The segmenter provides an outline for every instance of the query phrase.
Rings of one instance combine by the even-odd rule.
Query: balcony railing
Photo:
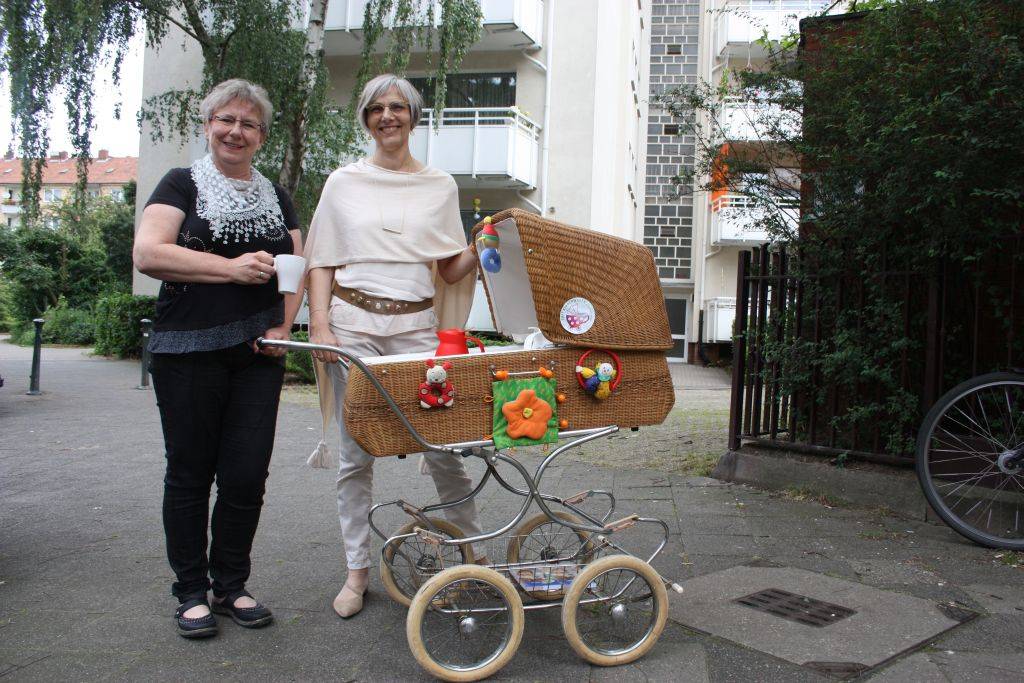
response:
[[[705,316],[705,341],[710,343],[721,342],[733,342],[733,328],[736,311],[736,297],[717,297],[705,300],[704,304]]]
[[[544,11],[543,0],[481,0],[483,36],[473,49],[493,51],[499,50],[540,49],[543,31]],[[329,3],[325,21],[325,54],[329,56],[354,55],[360,54],[362,47],[362,33],[364,15],[368,0],[333,0]],[[441,2],[434,1],[434,12],[435,24],[439,25],[441,16]],[[413,50],[423,50],[423,46],[413,45]]]
[[[831,0],[771,0],[767,1],[747,0],[732,0],[723,4],[717,16],[715,45],[717,55],[724,56],[728,51],[730,46],[742,46],[745,55],[750,48],[750,44],[766,35],[769,40],[776,41],[799,30],[799,19],[821,12],[831,4]]]
[[[513,107],[501,108],[444,108],[438,130],[434,130],[435,111],[428,109],[424,110],[420,123],[409,140],[410,150],[414,157],[421,162],[452,174],[460,187],[503,189],[521,189],[535,187],[539,146],[540,126]],[[370,142],[365,150],[372,154],[374,143]]]
[[[765,209],[750,197],[740,194],[730,193],[719,196],[711,202],[710,240],[713,245],[731,245],[758,244],[766,242],[771,238],[762,226],[766,215]],[[795,203],[780,199],[780,206],[787,224],[795,231],[798,220],[799,206]]]
[[[777,105],[745,101],[738,98],[730,97],[723,100],[721,104],[721,114],[719,119],[725,139],[732,141],[767,141],[774,138],[779,133],[788,136],[798,135],[800,131],[799,117],[791,112],[785,112]]]

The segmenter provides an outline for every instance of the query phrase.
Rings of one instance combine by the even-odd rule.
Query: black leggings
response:
[[[274,440],[277,412],[284,371],[283,360],[255,354],[249,345],[242,344],[222,350],[181,354],[153,354],[151,370],[164,433],[167,465],[164,483],[163,516],[169,562],[177,578],[171,592],[182,602],[195,597],[204,597],[210,586],[218,597],[243,589],[250,573],[250,550],[259,519]],[[217,479],[217,496],[210,525],[212,536],[207,560],[207,533],[211,484]]]

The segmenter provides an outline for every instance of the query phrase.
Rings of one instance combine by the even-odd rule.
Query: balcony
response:
[[[723,99],[719,119],[725,139],[729,141],[769,141],[774,137],[774,130],[777,126],[785,137],[791,137],[800,134],[800,121],[798,116],[791,112],[784,112],[778,105],[750,102],[733,97]]]
[[[540,49],[543,31],[544,9],[543,0],[481,0],[483,19],[481,39],[470,49],[483,51]],[[324,52],[326,56],[358,56],[362,49],[363,18],[368,0],[332,0],[328,5],[325,21]],[[441,12],[441,2],[434,2],[435,22],[439,23]],[[413,45],[413,51],[424,51],[424,45]]]
[[[766,214],[764,208],[757,205],[752,198],[737,193],[727,193],[717,197],[711,202],[710,243],[717,246],[762,244],[770,240],[769,235],[761,226]],[[799,206],[795,203],[780,200],[787,222],[794,232],[798,223]]]
[[[705,318],[705,341],[709,343],[718,343],[725,342],[730,344],[733,340],[733,328],[736,312],[736,299],[732,297],[718,297],[704,301]]]
[[[421,121],[409,139],[410,151],[417,160],[452,174],[460,188],[475,189],[523,189],[536,187],[540,126],[513,107],[507,108],[448,108],[444,110],[440,127],[435,131],[433,127],[435,113],[429,109],[424,110]],[[367,154],[372,154],[373,146],[372,140],[366,147]]]
[[[762,47],[753,42],[766,36],[770,41],[778,41],[788,35],[799,32],[799,19],[822,12],[830,4],[830,0],[726,0],[717,14],[715,28],[715,55],[724,58],[735,56],[762,58],[767,55]],[[842,11],[840,4],[835,11]]]

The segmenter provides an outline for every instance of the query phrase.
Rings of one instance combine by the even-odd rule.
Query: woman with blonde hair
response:
[[[358,104],[359,123],[375,142],[374,155],[336,170],[328,179],[310,228],[306,251],[309,267],[310,340],[314,343],[341,347],[359,358],[432,350],[437,346],[436,328],[465,325],[472,299],[477,258],[473,246],[467,246],[459,212],[457,187],[450,174],[423,165],[412,156],[407,142],[421,116],[422,96],[407,80],[386,73],[367,82]],[[331,405],[341,433],[341,452],[337,483],[339,516],[348,569],[348,578],[332,604],[339,617],[351,617],[362,609],[371,562],[368,516],[371,505],[373,459],[345,431],[342,405],[348,375],[334,353],[316,352],[318,360],[330,363],[330,381],[320,382],[322,404]],[[456,500],[471,492],[471,482],[459,457],[431,453],[425,460],[442,501]],[[471,500],[446,512],[449,520],[467,534],[480,533],[475,506]]]

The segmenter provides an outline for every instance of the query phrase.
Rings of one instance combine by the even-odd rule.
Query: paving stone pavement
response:
[[[92,358],[79,349],[44,348],[41,396],[26,396],[31,351],[0,343],[0,371],[7,383],[0,391],[0,676],[15,680],[260,680],[429,681],[407,651],[404,609],[390,602],[375,576],[365,612],[346,622],[335,617],[329,605],[344,576],[331,473],[309,469],[304,462],[319,429],[319,417],[307,406],[283,402],[262,521],[255,542],[250,590],[274,609],[278,620],[268,629],[250,632],[223,621],[220,636],[203,642],[186,642],[172,632],[171,573],[165,561],[160,519],[162,440],[152,391],[138,390],[138,363]],[[1023,680],[1024,671],[1024,575],[993,552],[967,543],[944,527],[886,516],[878,511],[827,507],[714,480],[564,462],[551,469],[544,488],[563,496],[588,487],[608,487],[619,499],[618,511],[663,517],[672,530],[670,544],[652,564],[664,575],[682,581],[741,566],[794,568],[976,612],[978,616],[867,672],[863,677],[889,681]],[[577,659],[564,639],[557,610],[529,614],[522,647],[496,680],[625,681],[832,681],[814,670],[700,630],[702,616],[672,610],[669,625],[653,651],[633,665],[611,669],[594,668]],[[386,458],[377,463],[376,498],[428,502],[433,493],[429,477],[419,476],[414,459]],[[483,519],[491,527],[504,522],[518,503],[493,486],[479,499]],[[657,539],[639,528],[622,542],[639,550]],[[829,650],[829,631],[815,631],[825,661]],[[520,453],[529,466],[539,461],[536,453]],[[628,448],[632,442],[611,440],[608,448]],[[896,624],[874,623],[875,636]]]

